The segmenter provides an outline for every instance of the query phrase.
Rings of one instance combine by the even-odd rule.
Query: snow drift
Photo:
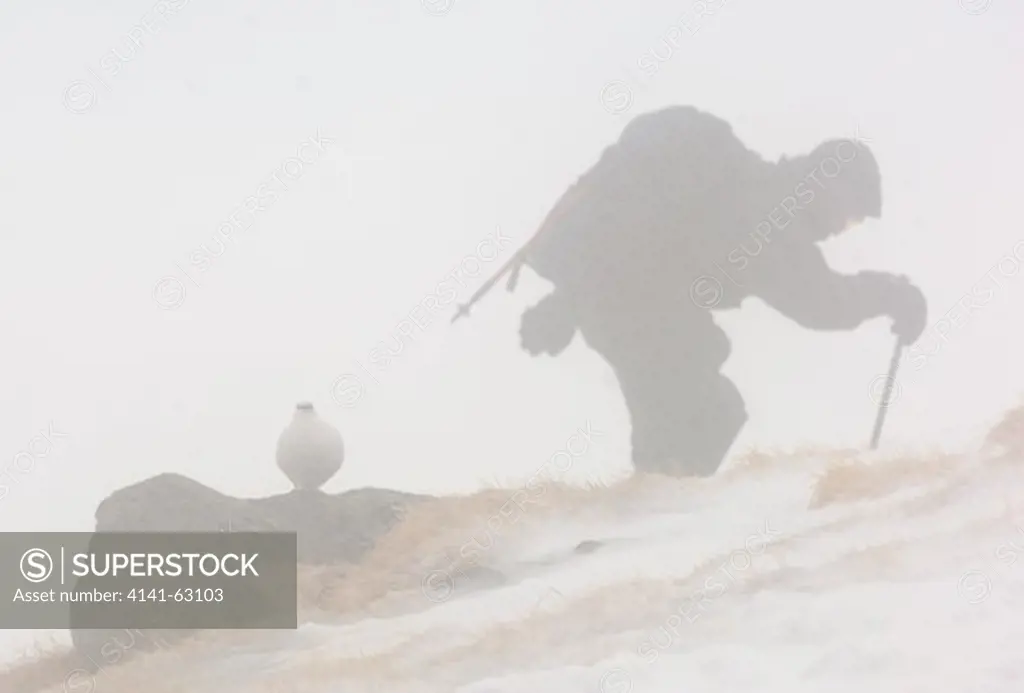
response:
[[[690,480],[638,477],[611,487],[571,488],[543,478],[520,490],[493,490],[416,505],[358,566],[300,570],[300,628],[296,631],[206,632],[185,643],[120,662],[99,662],[95,673],[78,668],[69,654],[55,650],[20,662],[0,677],[0,690],[101,693],[440,691],[475,693],[541,691],[605,693],[762,690],[778,687],[790,691],[1018,691],[1024,676],[1024,622],[1024,565],[1016,565],[1024,544],[1024,408],[1006,416],[974,453],[889,456],[822,450],[747,455],[710,479]]]

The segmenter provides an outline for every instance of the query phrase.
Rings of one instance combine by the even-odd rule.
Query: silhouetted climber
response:
[[[553,292],[523,314],[520,334],[523,347],[533,355],[561,353],[578,332],[614,369],[631,415],[633,462],[637,470],[682,476],[711,474],[717,469],[748,418],[737,387],[719,372],[730,352],[729,339],[713,320],[710,309],[737,307],[747,296],[756,296],[804,327],[821,330],[851,330],[874,317],[891,316],[894,332],[905,345],[916,341],[926,326],[926,298],[906,278],[872,271],[849,275],[834,273],[815,244],[881,213],[881,184],[877,163],[865,144],[851,140],[828,141],[806,156],[768,163],[741,144],[726,121],[690,107],[674,107],[636,117],[595,165],[559,201],[528,245],[502,270],[512,270],[511,287],[523,263],[556,286]],[[501,273],[474,296],[474,301],[500,277]]]

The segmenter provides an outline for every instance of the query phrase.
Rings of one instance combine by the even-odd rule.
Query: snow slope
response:
[[[503,516],[512,492],[492,491],[411,514],[360,568],[342,577],[316,576],[312,582],[336,581],[320,609],[303,609],[307,622],[296,631],[203,634],[198,640],[91,674],[70,671],[53,691],[341,692],[388,691],[660,693],[764,690],[905,693],[1024,691],[1024,566],[1016,560],[1024,548],[1024,472],[1020,413],[1010,416],[977,453],[885,459],[838,452],[751,456],[710,480],[635,479],[612,488],[573,490],[545,481],[543,498]]]

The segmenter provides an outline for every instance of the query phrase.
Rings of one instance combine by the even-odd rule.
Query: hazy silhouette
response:
[[[879,315],[893,317],[893,331],[906,345],[916,340],[927,325],[924,295],[904,277],[870,271],[846,276],[830,269],[816,243],[867,219],[882,216],[881,178],[874,156],[862,142],[838,139],[821,144],[809,155],[768,162],[745,147],[724,120],[690,107],[673,107],[636,117],[587,173],[561,197],[535,237],[510,264],[512,288],[522,263],[556,285],[554,292],[523,313],[520,333],[523,348],[533,354],[559,355],[578,332],[614,369],[631,416],[634,466],[639,470],[677,475],[707,475],[717,470],[748,417],[738,388],[719,372],[730,352],[730,341],[714,321],[710,310],[734,307],[754,295],[804,327],[821,330],[850,330]]]

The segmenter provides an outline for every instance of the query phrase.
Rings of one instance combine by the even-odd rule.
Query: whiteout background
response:
[[[518,349],[518,314],[548,289],[527,271],[515,296],[498,289],[468,320],[449,328],[450,303],[372,383],[356,367],[482,240],[500,228],[517,246],[529,238],[554,201],[620,132],[631,116],[670,104],[692,104],[726,118],[745,142],[769,158],[805,152],[826,138],[859,134],[871,142],[883,172],[884,217],[828,245],[826,254],[839,270],[871,268],[907,273],[926,291],[934,324],[1024,236],[1018,208],[1024,104],[1016,87],[1024,64],[1021,6],[1004,0],[822,3],[805,0],[711,3],[713,13],[678,28],[693,5],[653,0],[637,5],[598,1],[420,4],[411,0],[289,3],[178,0],[152,33],[133,31],[155,6],[122,0],[87,7],[64,1],[10,0],[0,10],[2,252],[0,256],[0,383],[0,466],[11,471],[14,457],[50,425],[65,435],[12,482],[0,502],[0,531],[90,530],[95,505],[114,489],[161,472],[177,471],[233,495],[265,495],[289,488],[273,462],[274,443],[297,400],[310,399],[344,434],[350,457],[329,491],[368,484],[431,492],[469,491],[484,481],[521,482],[588,419],[608,434],[571,478],[604,480],[628,471],[629,423],[610,369],[578,342],[557,360],[533,360]],[[752,419],[736,447],[809,444],[861,447],[875,416],[868,385],[886,366],[892,342],[884,320],[851,333],[808,333],[751,299],[739,310],[719,315],[734,344],[726,370],[745,394]],[[910,370],[885,432],[886,446],[966,446],[1024,391],[1023,273],[959,327],[922,371]],[[317,131],[335,141],[203,274],[174,311],[156,305],[153,287],[202,244]],[[349,409],[332,401],[332,384],[345,372],[363,376],[367,392]],[[458,292],[462,301],[514,250],[510,246]],[[96,101],[82,113],[82,91],[66,92],[78,80],[92,84]],[[110,50],[131,57],[110,77]]]

